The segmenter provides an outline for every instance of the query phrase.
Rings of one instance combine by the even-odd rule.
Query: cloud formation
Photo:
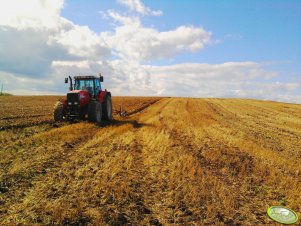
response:
[[[219,64],[191,63],[184,62],[171,65],[162,66],[154,65],[155,61],[175,59],[177,56],[201,51],[209,45],[215,44],[212,40],[212,32],[201,27],[190,25],[180,25],[170,30],[160,31],[154,27],[146,27],[141,21],[141,16],[160,16],[162,12],[153,10],[146,6],[139,0],[117,0],[120,4],[126,6],[129,11],[124,14],[113,10],[106,11],[108,22],[114,24],[111,31],[105,31],[97,33],[86,26],[78,25],[60,15],[64,5],[64,0],[46,0],[8,1],[0,0],[1,5],[0,12],[0,80],[9,91],[18,94],[52,94],[65,93],[67,88],[63,82],[63,78],[69,75],[88,74],[97,74],[101,71],[105,76],[105,87],[111,90],[114,95],[148,95],[210,97],[234,97],[268,99],[290,102],[301,102],[299,93],[300,89],[300,84],[294,81],[287,83],[277,81],[277,73],[265,69],[265,65],[257,62],[227,62]]]
[[[55,62],[55,67],[58,74],[63,74],[69,71],[74,71],[78,70],[85,71],[91,71],[96,74],[99,68],[103,69],[104,73],[111,76],[106,77],[105,86],[109,88],[113,93],[117,93],[123,95],[138,95],[161,96],[202,97],[227,97],[246,98],[265,99],[289,102],[298,102],[300,95],[292,95],[291,93],[300,89],[299,83],[291,83],[271,82],[270,78],[277,78],[277,73],[269,71],[263,69],[264,65],[254,62],[230,62],[222,64],[199,64],[185,63],[167,66],[162,66],[144,65],[133,61],[115,60],[102,62],[88,61],[75,62],[71,61],[61,62]]]
[[[110,49],[98,34],[91,30],[86,26],[80,26],[60,16],[63,5],[63,0],[43,0],[45,1],[35,0],[21,1],[13,0],[8,2],[1,0],[2,6],[0,9],[0,70],[10,73],[14,73],[18,75],[28,77],[49,76],[52,71],[52,62],[56,60],[77,60],[86,58],[99,59],[103,59],[109,57],[111,53]]]
[[[164,13],[163,12],[159,10],[154,10],[156,11],[151,10],[150,8],[145,6],[140,0],[118,0],[119,3],[126,6],[127,7],[132,11],[133,11],[145,16],[145,15],[160,16]]]
[[[15,28],[19,30],[30,28],[38,29],[51,28],[57,28],[61,24],[64,19],[60,17],[60,13],[62,9],[64,4],[64,0],[30,0],[26,1],[12,0],[8,1],[4,0],[0,0],[1,7],[0,10],[0,25],[8,26]]]
[[[129,17],[123,16],[114,11],[109,11],[108,14],[113,20],[121,23],[115,27],[114,32],[102,32],[101,36],[112,50],[114,50],[115,54],[122,59],[128,59],[138,61],[149,61],[159,59],[173,58],[173,57],[186,51],[189,52],[195,52],[200,50],[210,43],[211,37],[211,33],[201,27],[187,26],[180,26],[173,30],[165,31],[160,32],[154,28],[144,27],[138,17]]]

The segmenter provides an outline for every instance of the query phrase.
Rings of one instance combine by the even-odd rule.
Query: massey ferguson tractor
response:
[[[93,76],[75,76],[73,80],[69,75],[69,79],[65,77],[65,83],[70,82],[70,92],[67,93],[67,98],[59,101],[55,104],[53,115],[55,121],[64,121],[62,120],[70,121],[83,120],[87,117],[90,122],[94,122],[99,123],[104,120],[108,121],[112,120],[112,106],[111,93],[106,90],[102,90],[101,86],[101,82],[103,82],[103,77],[99,73],[99,77]]]

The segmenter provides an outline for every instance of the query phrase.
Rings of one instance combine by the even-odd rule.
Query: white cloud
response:
[[[178,77],[183,77],[184,74],[186,78],[190,79],[192,78],[196,78],[209,80],[224,79],[228,81],[235,81],[248,80],[256,78],[256,77],[265,78],[275,77],[277,74],[274,72],[270,72],[263,69],[262,65],[255,62],[227,62],[222,64],[209,64],[191,63],[187,63],[179,64],[168,66],[143,66],[148,70],[157,75]]]
[[[118,2],[124,5],[129,8],[129,9],[142,15],[147,15],[160,16],[164,13],[162,11],[158,10],[154,11],[150,9],[151,8],[145,6],[140,0],[118,0]]]
[[[300,86],[298,83],[271,82],[270,81],[266,82],[261,82],[255,81],[251,81],[244,83],[240,85],[240,89],[236,90],[232,90],[234,94],[230,95],[230,97],[251,98],[265,100],[271,100],[283,102],[297,103],[301,103]]]
[[[300,84],[296,83],[287,83],[277,82],[273,82],[275,83],[271,83],[267,86],[269,89],[270,90],[279,89],[284,91],[288,91],[295,90],[300,87]]]
[[[124,25],[131,26],[131,25],[136,27],[140,27],[141,25],[141,23],[139,17],[133,16],[123,16],[115,11],[113,10],[108,10],[108,12],[103,14],[107,16],[106,19],[110,19],[111,18],[115,20],[115,21],[120,23]],[[117,25],[116,26],[117,28]]]
[[[13,27],[18,29],[37,28],[35,29],[46,28],[56,28],[61,19],[59,15],[62,8],[63,8],[64,0],[28,0],[24,1],[16,0],[12,0],[8,1],[4,0],[0,0],[0,25],[3,25]]]
[[[90,58],[95,58],[102,59],[106,58],[110,55],[110,51],[105,42],[101,37],[94,32],[90,30],[87,26],[80,26],[72,24],[71,29],[63,29],[56,35],[49,38],[49,43],[51,44],[55,43],[60,44],[65,47],[70,55],[81,57]]]
[[[129,17],[123,16],[113,11],[109,11],[108,15],[122,25],[116,26],[114,32],[104,32],[100,34],[111,49],[115,50],[115,54],[124,59],[128,59],[138,61],[148,61],[156,59],[172,58],[177,55],[186,51],[191,52],[195,52],[203,49],[205,45],[210,43],[211,33],[201,27],[187,26],[181,26],[173,30],[161,32],[153,28],[144,27],[141,23],[138,17]]]
[[[77,72],[83,70],[96,75],[100,68],[105,77],[105,87],[112,91],[113,95],[135,95],[164,96],[201,97],[233,97],[248,98],[265,99],[289,102],[301,102],[300,96],[292,94],[300,89],[300,85],[296,83],[270,82],[269,78],[277,76],[274,72],[271,72],[264,69],[264,64],[260,64],[255,62],[229,62],[222,64],[192,64],[190,63],[165,66],[142,65],[134,61],[115,60],[102,62],[104,61],[55,62],[53,66],[59,74],[65,74],[69,71]],[[254,70],[261,72],[254,75]]]
[[[63,85],[62,80],[61,84],[56,82],[52,77],[43,78],[37,77],[39,78],[35,78],[21,77],[12,73],[8,73],[3,71],[0,71],[0,81],[3,82],[3,88],[4,92],[7,92],[12,93],[15,95],[53,95],[62,94],[61,90],[65,88]]]
[[[48,75],[51,71],[50,65],[53,59],[58,58],[69,58],[66,48],[61,45],[54,43],[51,45],[47,44],[49,37],[53,35],[53,31],[46,31],[42,32],[34,29],[29,29],[19,30],[15,28],[6,26],[0,26],[0,66],[1,70],[6,72],[13,73],[30,77],[35,77],[39,76],[43,77]]]
[[[6,1],[0,0],[1,5],[0,12],[0,66],[2,71],[19,74],[19,76],[35,77],[36,76],[48,76],[51,72],[51,65],[53,60],[68,60],[82,58],[103,59],[110,56],[110,50],[102,38],[88,27],[76,25],[70,21],[60,16],[61,10],[64,4],[63,0],[38,0],[16,1],[18,0]]]

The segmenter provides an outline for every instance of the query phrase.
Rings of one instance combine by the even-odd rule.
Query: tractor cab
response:
[[[89,93],[90,97],[97,97],[101,91],[101,83],[103,80],[103,78],[101,77],[89,76],[75,76],[74,78],[75,82],[74,86],[74,90],[81,90],[86,91]]]

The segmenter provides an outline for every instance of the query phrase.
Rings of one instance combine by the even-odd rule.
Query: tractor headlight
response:
[[[74,102],[74,105],[78,105],[78,102]]]
[[[73,102],[68,102],[68,105],[71,105],[72,103]]]

